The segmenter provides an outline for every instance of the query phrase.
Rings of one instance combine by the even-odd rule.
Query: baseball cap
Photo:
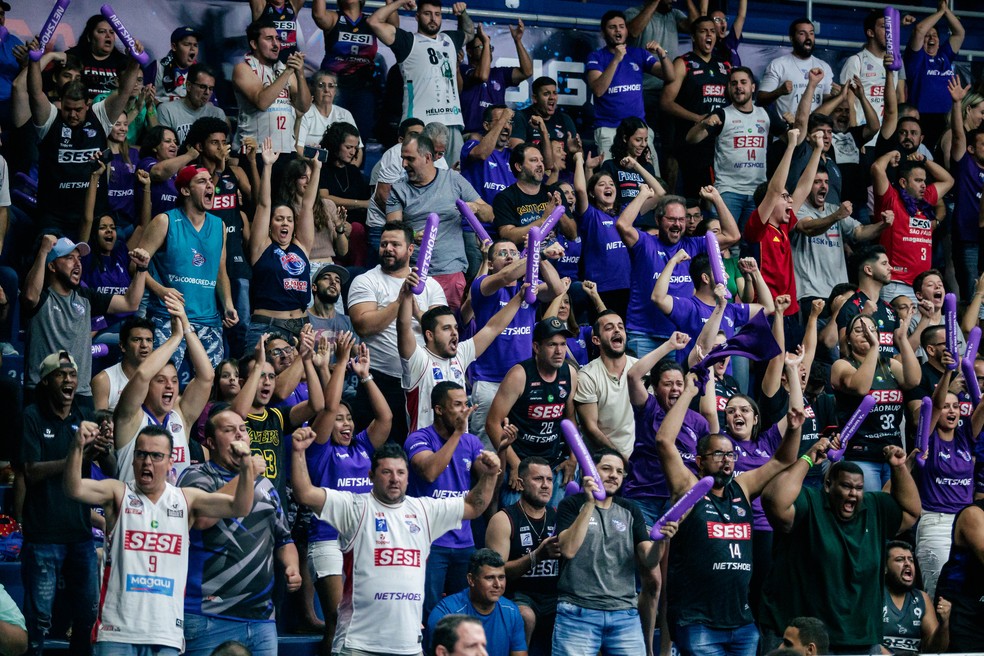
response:
[[[331,263],[319,268],[314,277],[313,282],[315,284],[328,273],[334,273],[339,277],[341,284],[345,284],[349,280],[350,275],[347,269],[339,265]]]
[[[199,31],[192,27],[188,26],[182,26],[172,31],[170,38],[170,43],[176,43],[189,36],[194,36],[195,38],[202,39]]]
[[[66,256],[73,252],[74,250],[78,250],[81,256],[87,256],[90,252],[90,248],[88,244],[84,242],[76,243],[66,237],[60,237],[46,257],[46,263],[50,263],[55,259]]]
[[[51,354],[44,358],[40,365],[40,379],[44,379],[53,372],[65,367],[69,367],[76,370],[78,369],[76,362],[68,351],[62,350]]]
[[[576,336],[568,327],[566,323],[555,316],[545,318],[536,324],[533,333],[533,340],[537,342],[552,338],[557,335],[562,335],[569,338]]]
[[[189,185],[191,181],[199,172],[203,171],[208,172],[207,168],[190,165],[181,169],[178,173],[175,179],[175,189],[181,189]]]

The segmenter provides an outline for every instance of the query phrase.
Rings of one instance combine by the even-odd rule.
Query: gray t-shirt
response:
[[[679,48],[679,32],[678,25],[679,21],[687,19],[687,15],[679,9],[672,9],[666,14],[655,11],[638,39],[630,39],[629,44],[643,49],[648,42],[655,41],[661,45],[667,54],[667,62],[672,62],[677,57]],[[647,90],[663,88],[664,84],[663,80],[647,71],[643,77],[643,88]],[[627,23],[631,21],[642,12],[642,5],[625,9],[625,18]]]
[[[567,602],[583,608],[606,611],[632,609],[637,607],[635,546],[650,539],[642,512],[634,502],[614,496],[612,506],[606,509],[595,506],[583,543],[572,559],[561,559],[558,587],[558,602]],[[570,527],[576,519],[584,503],[583,494],[566,497],[559,505],[557,512],[557,534]]]
[[[824,233],[810,237],[795,229],[790,232],[797,294],[799,298],[810,297],[827,298],[835,285],[848,282],[848,275],[844,247],[845,239],[853,241],[852,235],[861,225],[857,220],[847,217],[831,225]],[[828,202],[821,208],[815,208],[807,202],[803,204],[797,213],[798,223],[805,223],[831,215],[838,209],[839,205]]]
[[[184,143],[191,126],[197,119],[205,117],[213,117],[225,120],[226,116],[222,110],[211,103],[207,103],[197,110],[192,110],[183,99],[179,99],[163,103],[158,107],[158,121],[160,125],[170,128],[176,132],[179,142]]]
[[[34,388],[40,382],[39,367],[43,359],[52,353],[62,350],[68,351],[78,364],[78,383],[76,393],[80,396],[91,396],[92,343],[91,334],[91,316],[106,315],[113,296],[97,292],[91,289],[79,287],[71,291],[66,297],[47,288],[42,291],[38,303],[29,319],[28,358],[25,364],[28,388]]]
[[[440,218],[438,233],[429,271],[431,275],[436,275],[463,272],[467,269],[467,259],[464,253],[464,244],[461,226],[462,218],[455,204],[459,198],[467,202],[479,200],[480,196],[475,190],[458,172],[438,170],[435,178],[430,184],[417,187],[404,179],[393,185],[387,203],[387,213],[403,210],[403,221],[407,223],[417,232],[423,231],[429,212],[437,213]]]

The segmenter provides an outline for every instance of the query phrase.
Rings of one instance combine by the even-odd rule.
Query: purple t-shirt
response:
[[[738,48],[741,42],[741,38],[738,38],[733,27],[732,27],[724,38],[717,41],[713,52],[716,57],[723,61],[729,62],[733,68],[741,66],[741,59],[738,53]]]
[[[463,88],[459,94],[465,132],[481,132],[483,127],[483,114],[487,107],[505,104],[506,90],[512,86],[512,77],[513,67],[491,67],[488,81]],[[464,64],[460,66],[462,77],[467,80],[467,76],[474,70],[474,66]]]
[[[581,325],[578,334],[575,338],[567,338],[567,346],[571,356],[582,367],[586,365],[589,360],[588,345],[590,342],[593,328],[589,325]]]
[[[903,54],[909,97],[921,113],[948,113],[952,106],[952,100],[948,88],[949,81],[954,76],[953,61],[956,56],[950,45],[948,40],[943,40],[935,57],[929,57],[924,48],[914,52],[906,47]]]
[[[132,225],[139,222],[136,213],[135,199],[136,173],[136,162],[139,156],[137,148],[129,148],[129,163],[124,161],[122,155],[118,153],[114,154],[110,167],[110,172],[108,184],[108,205],[119,227],[123,225]]]
[[[305,456],[312,483],[316,486],[358,494],[371,491],[372,486],[369,475],[374,448],[366,430],[354,435],[349,446],[343,446],[330,441],[323,444],[313,443],[307,449]],[[309,529],[310,542],[318,542],[338,539],[338,531],[329,524],[314,516]]]
[[[508,147],[502,150],[494,149],[488,158],[483,161],[471,159],[467,156],[478,144],[479,140],[469,140],[463,145],[461,153],[461,174],[481,196],[482,200],[491,206],[495,197],[498,193],[516,182],[515,177],[511,171],[509,164],[511,151]],[[470,225],[463,218],[462,223],[462,228],[471,231]]]
[[[176,176],[170,178],[161,182],[155,182],[151,184],[151,215],[155,216],[175,208],[177,203],[178,194],[174,181]],[[140,160],[137,167],[148,172],[159,162],[155,157],[147,157]],[[137,200],[142,203],[142,192]]]
[[[675,325],[676,329],[689,335],[693,338],[687,347],[676,352],[676,357],[679,363],[685,363],[693,347],[696,343],[696,339],[713,312],[714,306],[703,302],[695,296],[683,297],[673,296],[673,311],[669,317]],[[728,303],[725,308],[720,327],[727,338],[733,337],[736,331],[746,324],[750,317],[749,305],[741,303]]]
[[[670,496],[661,460],[658,454],[655,436],[666,414],[654,395],[650,394],[643,407],[633,406],[636,438],[630,461],[630,466],[623,488],[623,495],[627,498],[643,499],[648,498],[666,498]],[[696,446],[699,439],[710,432],[706,419],[698,413],[688,409],[676,445],[686,466],[696,475]]]
[[[585,280],[595,281],[599,292],[628,289],[631,282],[631,264],[628,251],[615,227],[616,218],[593,206],[589,206],[579,220],[579,233],[583,239],[582,254]]]
[[[759,433],[758,437],[751,441],[742,441],[732,438],[737,456],[735,463],[735,473],[739,474],[757,469],[769,461],[781,442],[782,436],[777,426],[773,425],[768,429]],[[773,531],[763,510],[760,497],[752,500],[753,512],[753,526],[754,530]]]
[[[924,466],[915,468],[916,481],[924,511],[944,513],[956,513],[973,502],[974,490],[973,482],[975,442],[971,433],[970,419],[966,418],[960,421],[954,432],[953,440],[947,441],[939,439],[938,431],[934,430],[929,437],[929,455]]]
[[[125,295],[131,282],[131,278],[128,268],[130,262],[125,242],[117,241],[112,252],[108,256],[93,252],[82,258],[82,281],[85,286],[100,293]],[[92,330],[100,330],[107,326],[107,318],[103,316],[92,316]],[[113,315],[110,320],[119,321],[132,315],[132,311]]]
[[[979,215],[981,194],[984,187],[984,167],[980,166],[972,155],[966,152],[956,165],[957,169],[954,175],[956,196],[954,212],[955,230],[955,238],[961,241],[977,243],[979,234]]]
[[[408,495],[416,497],[449,498],[466,496],[471,487],[471,465],[477,459],[483,448],[481,441],[475,436],[469,433],[463,433],[447,468],[441,472],[432,484],[419,477],[411,465],[408,486]],[[437,452],[446,443],[432,426],[410,433],[405,443],[408,458],[411,462],[416,455],[425,451]],[[435,540],[433,544],[449,548],[464,548],[475,546],[470,527],[470,521],[463,520],[460,528],[449,531]]]
[[[617,67],[608,88],[602,97],[594,97],[595,111],[595,127],[617,128],[624,118],[645,116],[642,88],[643,74],[650,72],[658,61],[655,56],[642,48],[627,46],[626,54]],[[614,57],[613,53],[606,47],[589,54],[584,70],[604,72]]]
[[[538,303],[530,305],[523,301],[516,315],[505,330],[495,338],[487,349],[471,366],[471,381],[480,381],[501,382],[510,368],[515,364],[529,358],[532,353],[532,330],[536,320],[535,314]],[[517,291],[516,285],[506,287],[498,290],[489,296],[484,296],[480,289],[481,281],[488,276],[483,275],[474,280],[471,287],[472,306],[478,331],[485,326],[491,317],[507,304]]]
[[[550,261],[560,278],[569,277],[572,281],[576,281],[580,279],[579,270],[579,265],[582,254],[583,244],[581,237],[579,236],[573,241],[569,240],[561,234],[557,234],[557,242],[565,249],[565,254],[558,260]]]
[[[673,324],[652,302],[651,297],[656,278],[676,252],[682,248],[692,259],[695,255],[706,252],[706,240],[701,237],[683,237],[677,244],[670,246],[665,244],[655,236],[640,230],[638,242],[629,250],[631,265],[631,287],[625,329],[667,339],[675,329]],[[680,262],[674,269],[669,288],[669,294],[676,297],[685,297],[693,295],[694,289],[689,273],[689,262]]]

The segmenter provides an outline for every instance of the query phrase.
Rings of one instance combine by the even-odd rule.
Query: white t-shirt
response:
[[[322,114],[314,104],[301,118],[297,141],[298,147],[308,146],[313,147],[320,147],[320,143],[325,132],[332,124],[343,122],[356,125],[354,117],[348,110],[335,104],[327,117]],[[364,147],[360,136],[359,147]]]
[[[439,357],[419,344],[411,357],[402,361],[402,386],[406,393],[407,410],[410,418],[409,433],[432,425],[434,420],[431,398],[431,393],[437,383],[446,381],[455,382],[466,388],[466,378],[465,373],[468,367],[476,358],[476,349],[473,338],[458,344],[456,355],[448,359]]]
[[[386,221],[386,207],[380,208],[376,201],[375,192],[375,185],[380,182],[392,185],[406,179],[406,173],[402,165],[402,143],[398,143],[387,150],[373,168],[370,175],[370,183],[374,192],[370,198],[370,202],[367,220],[367,225],[371,227],[382,227]],[[448,170],[447,159],[443,157],[433,163],[438,170]]]
[[[634,417],[628,394],[627,376],[629,369],[637,362],[637,358],[626,356],[626,363],[621,376],[617,379],[613,379],[600,357],[592,360],[578,371],[578,384],[574,400],[576,404],[595,403],[598,409],[598,427],[609,438],[612,443],[626,458],[630,457],[634,447],[635,437]]]
[[[879,119],[883,119],[884,111],[884,100],[886,77],[883,59],[876,56],[865,48],[848,58],[841,69],[840,80],[842,85],[856,76],[860,77],[866,96],[878,115]],[[858,124],[862,126],[866,123],[860,101],[854,101]],[[904,67],[895,73],[895,81],[906,80]],[[865,145],[873,146],[877,139],[877,134]]]
[[[349,316],[353,307],[361,303],[372,302],[381,308],[397,301],[404,279],[390,276],[382,272],[381,268],[379,265],[354,279],[350,287],[348,300]],[[401,359],[398,352],[395,320],[381,332],[374,335],[360,336],[370,349],[373,369],[393,377],[401,377],[402,373]],[[447,301],[443,290],[433,278],[428,278],[423,292],[414,299],[423,313],[435,305],[446,305]],[[412,318],[412,324],[415,336],[419,345],[424,345],[418,321]]]
[[[7,162],[1,155],[0,158],[0,207],[8,207],[11,205],[10,192],[10,187],[9,170]]]
[[[344,562],[343,571],[351,574],[353,580],[344,582],[332,652],[351,649],[390,654],[419,654],[421,650],[421,616],[423,608],[425,568],[432,542],[446,532],[461,527],[464,511],[464,497],[439,499],[406,497],[402,503],[392,506],[380,502],[371,493],[357,494],[326,489],[326,502],[318,517],[337,529]]]
[[[811,112],[821,104],[823,96],[830,93],[833,81],[833,72],[829,65],[823,60],[811,55],[809,59],[799,59],[791,53],[770,61],[763,75],[759,90],[773,92],[786,81],[791,81],[793,86],[792,93],[779,97],[775,102],[776,108],[780,115],[787,112],[795,115],[797,107],[807,87],[808,74],[811,69],[818,67],[824,71],[824,77],[816,88],[814,97],[811,102]]]

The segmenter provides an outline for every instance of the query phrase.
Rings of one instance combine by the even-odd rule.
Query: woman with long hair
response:
[[[336,206],[334,202],[322,196],[313,206],[315,234],[309,258],[313,269],[318,269],[327,264],[334,263],[347,254],[350,246],[349,236],[353,230],[352,225],[348,223],[345,210]],[[292,208],[298,214],[309,185],[313,179],[313,164],[307,159],[298,158],[291,161],[285,169],[278,195],[278,199]]]
[[[642,208],[636,221],[641,225],[650,226],[655,225],[652,211],[657,199],[666,194],[665,187],[656,176],[651,151],[648,146],[649,126],[639,117],[630,117],[623,120],[617,128],[611,150],[612,157],[602,163],[599,172],[608,173],[612,179],[618,181],[618,197],[616,208],[619,213],[637,196],[642,185],[647,184],[657,193],[650,206]]]
[[[198,152],[191,147],[183,154],[179,155],[179,142],[175,130],[162,126],[156,126],[145,133],[141,143],[138,168],[150,173],[151,181],[151,194],[152,216],[166,212],[176,207],[178,195],[174,180],[180,170],[198,158]]]
[[[349,223],[349,252],[342,260],[343,264],[354,266],[364,266],[368,247],[366,225],[369,204],[372,191],[358,165],[361,150],[359,132],[355,125],[345,122],[331,124],[320,143],[327,153],[327,163],[322,169],[319,185],[321,195],[347,211],[346,217]]]

